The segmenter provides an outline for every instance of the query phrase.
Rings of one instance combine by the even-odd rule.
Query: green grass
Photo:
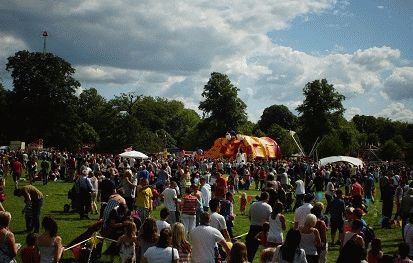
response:
[[[63,206],[70,201],[67,197],[68,190],[72,187],[72,183],[50,182],[44,187],[40,181],[34,184],[45,196],[41,216],[49,215],[57,220],[59,228],[59,233],[63,239],[63,243],[67,244],[86,230],[86,228],[95,222],[97,215],[92,215],[90,220],[79,220],[79,215],[75,213],[63,213]],[[377,194],[376,201],[369,210],[368,214],[364,216],[365,220],[375,229],[376,236],[382,240],[383,249],[386,254],[393,254],[397,249],[397,245],[401,240],[401,228],[387,229],[381,229],[378,224],[381,213],[381,203]],[[13,197],[13,185],[10,176],[6,183],[6,200],[3,204],[6,210],[12,213],[12,220],[10,228],[14,233],[17,241],[23,245],[26,238],[24,217],[21,212],[24,206],[23,198]],[[234,235],[238,236],[247,232],[249,228],[249,221],[247,216],[240,215],[239,208],[239,194],[235,194],[234,200],[236,217],[234,227]],[[328,262],[335,262],[338,255],[338,247],[333,247],[328,253]],[[72,256],[71,252],[65,252],[63,262],[73,262]],[[288,222],[293,222],[293,212],[285,213]],[[152,215],[157,218],[161,207],[157,207]],[[249,190],[247,193],[254,196],[260,193],[254,190]],[[255,257],[254,263],[259,261],[260,250]],[[293,223],[288,223],[287,229],[291,228]],[[330,233],[328,232],[327,240],[330,240]],[[21,182],[20,185],[23,185],[27,182]],[[243,237],[240,241],[245,241]]]

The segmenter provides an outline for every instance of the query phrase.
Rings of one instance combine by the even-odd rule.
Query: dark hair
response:
[[[19,196],[19,197],[23,195],[24,193],[23,189],[19,188],[18,188],[14,190],[14,196]]]
[[[212,212],[216,212],[220,204],[220,200],[218,198],[214,198],[212,199],[211,199],[209,203],[210,209]]]
[[[336,196],[342,196],[343,194],[343,193],[341,189],[337,189],[336,192]]]
[[[361,230],[363,227],[363,222],[361,220],[357,219],[355,221],[354,219],[351,226],[351,230]]]
[[[377,256],[379,255],[381,250],[382,250],[381,240],[376,238],[374,238],[373,240],[372,238],[371,245],[371,250],[373,254],[373,255]]]
[[[269,195],[268,192],[264,191],[263,191],[260,196],[260,201],[264,201],[269,199]]]
[[[283,204],[280,202],[276,202],[273,206],[273,210],[271,214],[271,217],[274,221],[276,218],[277,214],[281,213],[283,210]]]
[[[210,220],[210,216],[208,212],[203,212],[200,216],[200,224],[203,225],[209,225]]]
[[[301,239],[301,235],[299,231],[299,230],[290,229],[287,233],[286,238],[284,243],[281,247],[280,250],[282,259],[288,262],[293,262],[294,258],[295,255],[300,243]]]
[[[160,218],[163,219],[167,218],[168,217],[170,213],[168,209],[165,207],[161,209],[160,212]]]
[[[321,216],[322,211],[320,206],[313,206],[315,207],[311,208],[310,213],[313,214],[318,218]]]
[[[235,243],[234,243],[231,249],[229,254],[229,258],[228,263],[240,263],[247,262],[248,259],[247,254],[247,248],[245,244],[241,242],[237,242]]]
[[[29,233],[26,237],[26,245],[29,246],[34,246],[36,243],[38,236],[38,234],[36,233]]]
[[[304,198],[304,202],[306,203],[310,203],[312,200],[313,202],[314,196],[311,194],[305,194]]]
[[[405,259],[408,256],[409,252],[409,245],[405,243],[399,243],[398,246],[398,252],[400,256],[401,259]]]
[[[160,235],[156,246],[161,248],[165,248],[169,246],[171,244],[172,240],[172,233],[169,227],[165,228],[164,228],[160,231]]]
[[[42,221],[42,226],[48,233],[50,237],[55,237],[57,236],[58,228],[56,221],[51,217],[49,216],[45,216]]]
[[[157,241],[158,237],[157,232],[157,227],[155,219],[151,218],[147,218],[144,222],[140,229],[139,234],[139,235],[144,241],[149,242],[153,242]]]
[[[233,197],[233,193],[231,192],[227,192],[225,195],[226,199],[232,198]]]
[[[262,227],[262,231],[268,232],[270,228],[270,226],[269,222],[265,222]]]

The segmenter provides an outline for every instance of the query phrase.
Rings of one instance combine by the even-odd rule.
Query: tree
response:
[[[267,135],[275,140],[279,145],[281,149],[282,156],[284,157],[288,157],[293,155],[294,154],[299,152],[299,150],[288,131],[279,125],[277,124],[272,124],[269,128],[267,134]]]
[[[282,105],[272,105],[272,106],[265,108],[262,115],[260,120],[258,121],[258,125],[261,130],[266,131],[272,126],[270,125],[276,124],[285,129],[290,130],[295,130],[297,123],[297,118],[286,106]]]
[[[390,160],[388,161],[396,160],[400,160],[404,157],[403,154],[401,147],[395,142],[392,140],[387,140],[380,148],[380,155],[383,160]]]
[[[233,85],[227,76],[221,73],[213,72],[208,82],[204,87],[204,90],[202,94],[204,100],[200,102],[199,108],[203,113],[203,119],[199,130],[200,134],[199,137],[203,139],[201,142],[201,146],[210,146],[216,138],[224,136],[225,132],[229,130],[233,130],[237,131],[247,120],[246,105],[238,96],[239,89]]]
[[[28,51],[19,51],[13,56],[8,58],[8,62],[5,69],[10,72],[13,79],[13,92],[12,90],[13,111],[17,120],[14,127],[14,133],[17,139],[31,141],[40,138],[44,138],[46,144],[52,146],[57,146],[66,147],[66,138],[70,138],[71,134],[62,134],[63,129],[59,130],[59,127],[75,127],[79,121],[76,111],[76,100],[75,91],[80,87],[80,83],[72,77],[75,71],[70,64],[61,58],[49,53],[44,54],[38,52],[32,53]],[[70,133],[69,128],[65,131]]]
[[[1,120],[3,124],[10,123],[11,117],[10,106],[10,91],[6,90],[3,86],[1,82],[0,85],[0,120]],[[10,126],[12,125],[2,125],[2,127],[0,130],[0,145],[8,145],[9,141],[10,131]]]
[[[304,143],[304,146],[308,151],[317,138],[328,134],[332,131],[334,127],[337,127],[340,120],[343,116],[344,109],[342,103],[345,97],[337,92],[334,88],[332,84],[328,84],[327,79],[323,79],[307,83],[303,90],[305,98],[302,104],[297,107],[297,111],[302,115],[299,118],[302,125],[301,135]]]

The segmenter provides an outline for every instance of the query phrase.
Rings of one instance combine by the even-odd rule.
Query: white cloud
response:
[[[351,107],[347,109],[344,114],[346,119],[349,120],[350,120],[356,115],[361,115],[362,113],[361,109],[357,107]]]
[[[384,90],[389,97],[393,99],[398,100],[413,99],[413,67],[403,67],[401,68],[396,68],[388,78],[384,81],[385,88]]]
[[[389,105],[378,114],[380,116],[386,117],[391,119],[406,122],[413,123],[413,111],[407,108],[406,108],[405,104],[401,103],[393,103]]]
[[[378,5],[377,8],[380,9],[384,9],[384,6],[380,5]]]

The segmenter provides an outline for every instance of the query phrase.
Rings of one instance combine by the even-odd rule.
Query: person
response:
[[[186,238],[185,229],[184,225],[183,224],[178,222],[172,225],[172,246],[178,250],[179,256],[179,263],[190,263],[191,261],[191,253],[192,249],[191,245]]]
[[[98,179],[96,176],[95,172],[91,172],[89,173],[89,177],[91,184],[92,188],[91,189],[91,212],[95,214],[98,214],[97,202],[99,183]]]
[[[405,242],[409,247],[409,251],[408,255],[409,257],[413,257],[413,214],[410,214],[408,222],[404,227],[404,232],[403,230],[404,236],[403,234]]]
[[[355,241],[364,248],[364,240],[361,234],[361,231],[363,227],[363,223],[359,220],[353,220],[352,223],[351,227],[351,231],[347,231],[344,235],[343,239],[341,243],[341,247],[343,248],[349,240],[353,240]]]
[[[139,254],[140,261],[144,261],[144,255],[147,249],[152,246],[156,245],[157,242],[159,237],[155,220],[151,218],[147,218],[143,223],[139,231],[138,237],[138,241],[140,248],[140,256]]]
[[[398,252],[399,256],[394,260],[394,263],[413,263],[413,260],[409,259],[408,255],[409,253],[409,246],[405,243],[399,243],[398,246]]]
[[[405,226],[408,222],[409,221],[410,211],[413,211],[413,188],[409,188],[406,195],[403,197],[401,202],[400,207],[399,213],[401,218],[402,218],[402,236],[404,239],[404,232]]]
[[[228,245],[220,231],[213,227],[209,226],[210,222],[210,216],[208,212],[202,212],[200,219],[200,225],[198,226],[190,232],[190,239],[192,242],[192,263],[209,263],[214,262],[219,258],[219,254],[218,250],[217,243],[221,245],[224,250],[227,254],[230,252]]]
[[[40,263],[52,263],[59,262],[61,258],[64,249],[62,244],[62,240],[60,236],[58,236],[58,228],[57,224],[55,220],[49,216],[45,216],[42,221],[42,226],[44,229],[44,233],[40,234],[37,241],[37,246],[39,250],[40,254]]]
[[[182,203],[181,210],[182,216],[181,220],[184,225],[187,232],[187,236],[196,226],[196,211],[198,200],[196,196],[192,195],[191,190],[189,187],[185,189],[185,193],[182,198]]]
[[[234,210],[233,197],[233,193],[228,191],[225,195],[225,199],[220,201],[219,213],[223,216],[225,220],[228,233],[230,237],[230,238],[234,238],[233,231],[235,217]]]
[[[15,158],[14,162],[12,164],[12,175],[14,184],[16,190],[18,187],[18,181],[19,181],[23,171],[23,164],[17,159],[19,158]]]
[[[247,202],[247,195],[244,191],[241,195],[240,200],[240,211],[241,215],[245,215],[246,206]]]
[[[330,205],[336,193],[335,182],[336,184],[336,179],[335,177],[331,177],[331,178],[328,182],[326,188],[325,197],[327,201],[326,213],[329,213],[330,209]]]
[[[76,193],[78,197],[77,199],[78,205],[78,212],[81,220],[82,219],[89,219],[88,212],[89,212],[92,201],[92,189],[93,187],[91,182],[89,178],[88,177],[89,173],[87,169],[83,169],[82,172],[81,176],[77,179],[75,183],[75,187]]]
[[[241,242],[238,242],[234,243],[231,249],[229,254],[229,258],[227,259],[227,263],[248,263],[247,254],[247,250],[245,244]]]
[[[166,187],[161,194],[161,198],[163,198],[165,207],[168,209],[169,213],[167,220],[169,224],[174,224],[176,221],[177,201],[177,192],[175,188],[177,186],[175,181],[170,181],[172,182],[166,182],[165,185]]]
[[[260,263],[271,263],[274,256],[275,250],[277,248],[271,247],[270,248],[266,248],[262,250],[260,258]]]
[[[39,232],[40,224],[40,216],[41,208],[43,204],[43,194],[37,188],[32,185],[27,185],[20,188],[14,190],[14,195],[20,197],[24,196],[24,200],[26,204],[31,203],[32,207],[32,223],[34,230],[35,234]],[[28,224],[28,222],[25,223]]]
[[[284,244],[277,247],[274,253],[272,262],[281,263],[307,263],[306,256],[304,249],[300,248],[301,236],[300,231],[293,229],[291,229],[287,232]]]
[[[221,203],[219,199],[217,198],[215,198],[211,199],[209,206],[211,211],[210,219],[211,218],[210,226],[211,226],[219,230],[223,235],[226,240],[226,241],[230,241],[230,236],[227,227],[226,221],[223,215],[220,214]]]
[[[158,235],[162,229],[165,228],[170,228],[170,225],[166,220],[169,216],[170,213],[169,210],[165,207],[160,210],[160,219],[158,220],[156,220],[157,230],[158,228]]]
[[[312,209],[311,210],[311,214],[315,215],[317,219],[317,221],[315,227],[318,231],[320,236],[321,244],[319,248],[318,246],[319,258],[319,263],[325,263],[327,259],[327,251],[328,247],[327,240],[327,226],[325,222],[322,218],[323,203],[316,203]]]
[[[220,199],[224,199],[225,198],[225,194],[227,191],[227,181],[223,178],[221,173],[219,172],[217,172],[216,175],[215,187],[214,196]]]
[[[303,227],[307,216],[310,212],[313,207],[313,206],[311,203],[313,199],[313,196],[310,194],[308,194],[304,196],[304,204],[303,204],[295,210],[294,219],[294,225],[295,229],[298,229],[299,227]]]
[[[104,211],[106,207],[110,197],[115,193],[116,193],[116,187],[114,183],[110,178],[110,174],[106,173],[104,175],[103,173],[103,178],[99,186],[100,198],[101,205],[100,212],[100,218],[103,218]]]
[[[371,245],[371,249],[368,251],[367,258],[368,263],[378,263],[381,258],[383,257],[383,253],[380,239],[375,238],[375,239],[372,240]]]
[[[129,210],[132,211],[134,207],[135,193],[136,192],[137,180],[132,174],[132,170],[128,169],[124,171],[124,176],[121,182],[125,200]]]
[[[339,231],[339,236],[340,234],[339,240],[341,240],[343,233],[344,219],[343,219],[345,212],[345,204],[343,198],[343,194],[341,189],[336,190],[336,197],[329,203],[331,204],[326,206],[329,208],[330,217],[331,237],[331,243],[334,247],[335,243],[335,238],[337,230]]]
[[[211,187],[207,182],[205,177],[201,177],[200,180],[200,188],[202,199],[203,207],[203,211],[208,211],[209,209],[209,202],[211,199]]]
[[[277,246],[282,244],[283,242],[283,232],[286,228],[286,221],[284,215],[282,214],[283,208],[284,207],[282,203],[278,202],[276,202],[273,207],[273,209],[269,218],[269,224],[268,243],[272,246],[277,247]]]
[[[144,222],[149,216],[153,208],[152,203],[152,196],[153,198],[152,190],[149,185],[149,180],[145,178],[141,178],[143,179],[140,179],[140,185],[137,186],[136,197],[136,201],[137,211],[139,214],[141,221]]]
[[[177,249],[171,247],[172,243],[172,233],[169,228],[165,228],[161,230],[158,241],[156,245],[148,248],[144,254],[144,258],[143,263],[163,263],[167,262],[178,263],[179,258],[179,254]]]
[[[40,254],[36,246],[37,241],[37,237],[38,237],[36,233],[29,233],[26,237],[26,247],[23,248],[20,253],[22,263],[39,263],[40,261]]]
[[[352,230],[346,233],[344,237],[344,241],[342,243],[342,247],[338,258],[336,263],[347,263],[349,262],[360,263],[366,259],[366,253],[365,246],[363,238],[360,234],[362,226],[361,220],[354,220],[352,224]]]
[[[14,235],[9,229],[9,225],[11,220],[11,216],[10,212],[0,211],[0,262],[4,262],[6,263],[11,262],[15,262],[12,260],[16,257],[17,253],[17,244],[16,244]]]
[[[302,181],[300,177],[297,178],[299,179],[295,182],[296,186],[295,191],[296,200],[294,208],[295,211],[298,207],[302,206],[304,197],[305,197],[305,186],[303,181]]]
[[[317,220],[316,216],[312,214],[308,214],[303,227],[300,227],[301,238],[300,247],[303,248],[306,254],[306,258],[308,263],[318,263],[319,259],[319,254],[317,249],[321,247],[321,241],[319,231],[315,227]]]
[[[246,237],[246,242],[248,258],[248,261],[252,262],[255,256],[255,254],[258,248],[260,243],[254,238],[261,230],[262,232],[263,225],[268,219],[272,211],[271,206],[267,203],[270,195],[266,192],[262,192],[258,201],[251,204],[249,211],[250,228]]]
[[[268,234],[270,227],[269,223],[267,222],[266,221],[263,225],[262,231],[259,232],[255,237],[256,240],[260,242],[260,246],[261,245],[265,248],[269,247],[268,238]]]
[[[124,224],[124,230],[125,230],[123,235],[119,237],[117,244],[120,248],[120,252],[119,254],[121,259],[121,263],[135,263],[136,261],[136,250],[138,246],[138,240],[136,235],[137,229],[136,225],[132,222],[129,221]]]

